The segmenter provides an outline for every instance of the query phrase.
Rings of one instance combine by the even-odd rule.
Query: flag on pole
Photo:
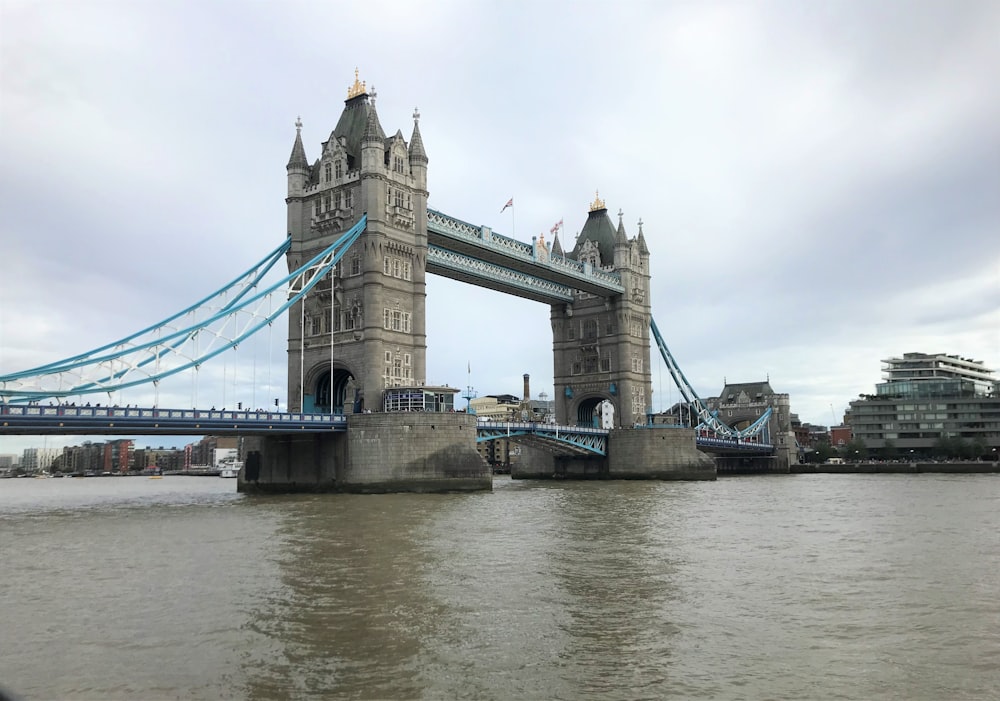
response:
[[[501,214],[502,213],[508,208],[513,206],[513,198],[511,197],[504,206],[501,210]]]
[[[561,219],[551,228],[550,233],[554,235],[555,234],[563,227],[563,219]]]

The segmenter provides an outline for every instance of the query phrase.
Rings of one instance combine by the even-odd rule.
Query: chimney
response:
[[[530,375],[526,373],[523,376],[523,401],[527,403],[530,399],[530,385],[529,381]]]

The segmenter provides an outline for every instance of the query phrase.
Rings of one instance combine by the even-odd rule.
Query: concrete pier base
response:
[[[364,493],[481,491],[492,489],[492,472],[476,449],[476,416],[454,413],[389,413],[356,414],[348,416],[348,432],[342,433],[265,437],[247,442],[245,465],[238,479],[238,490],[242,492],[286,493],[291,492],[360,492]]]
[[[582,480],[605,479],[700,480],[714,480],[717,476],[715,460],[696,448],[694,431],[688,428],[646,428],[613,430],[609,435],[607,456],[558,457],[528,445],[522,445],[520,460],[510,468],[512,479],[573,479]]]

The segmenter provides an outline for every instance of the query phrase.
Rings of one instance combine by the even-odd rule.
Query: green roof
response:
[[[597,244],[601,257],[601,265],[612,265],[614,261],[614,245],[616,230],[609,217],[606,208],[590,211],[586,222],[580,233],[573,251],[567,257],[576,260],[583,244],[587,239]]]

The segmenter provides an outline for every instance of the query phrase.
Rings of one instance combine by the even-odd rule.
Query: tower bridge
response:
[[[255,480],[240,479],[240,489],[385,491],[398,489],[443,490],[490,488],[489,470],[474,448],[476,440],[490,437],[473,415],[435,412],[402,413],[383,410],[383,394],[396,388],[427,387],[426,273],[436,274],[548,305],[552,332],[555,422],[563,433],[543,427],[514,431],[545,450],[529,451],[519,477],[564,477],[710,479],[716,475],[712,460],[696,449],[696,439],[708,448],[767,455],[773,460],[795,447],[786,418],[767,416],[736,430],[727,425],[695,393],[667,349],[651,313],[650,256],[640,220],[636,235],[628,236],[620,211],[615,225],[601,197],[595,196],[573,250],[563,250],[557,233],[550,244],[540,236],[526,244],[427,207],[428,159],[415,110],[409,141],[398,131],[387,137],[369,93],[357,79],[349,89],[340,118],[312,162],[307,158],[300,119],[287,166],[287,240],[241,279],[224,288],[226,302],[205,301],[201,321],[181,323],[201,310],[202,303],[138,334],[83,355],[0,378],[0,397],[17,400],[72,396],[160,380],[170,374],[194,367],[240,342],[288,312],[288,414],[297,422],[275,430],[249,416],[243,429],[260,468]],[[651,412],[651,336],[689,406],[690,429],[646,430]],[[282,255],[290,273],[277,285],[258,293],[257,284]],[[615,408],[615,425],[594,432],[597,406],[608,402]],[[211,333],[208,348],[198,346],[210,325],[233,323],[235,330]],[[278,308],[262,311],[264,299],[274,292],[286,294]],[[318,428],[314,416],[331,416],[326,431]],[[22,386],[46,381],[50,384],[26,390]]]

